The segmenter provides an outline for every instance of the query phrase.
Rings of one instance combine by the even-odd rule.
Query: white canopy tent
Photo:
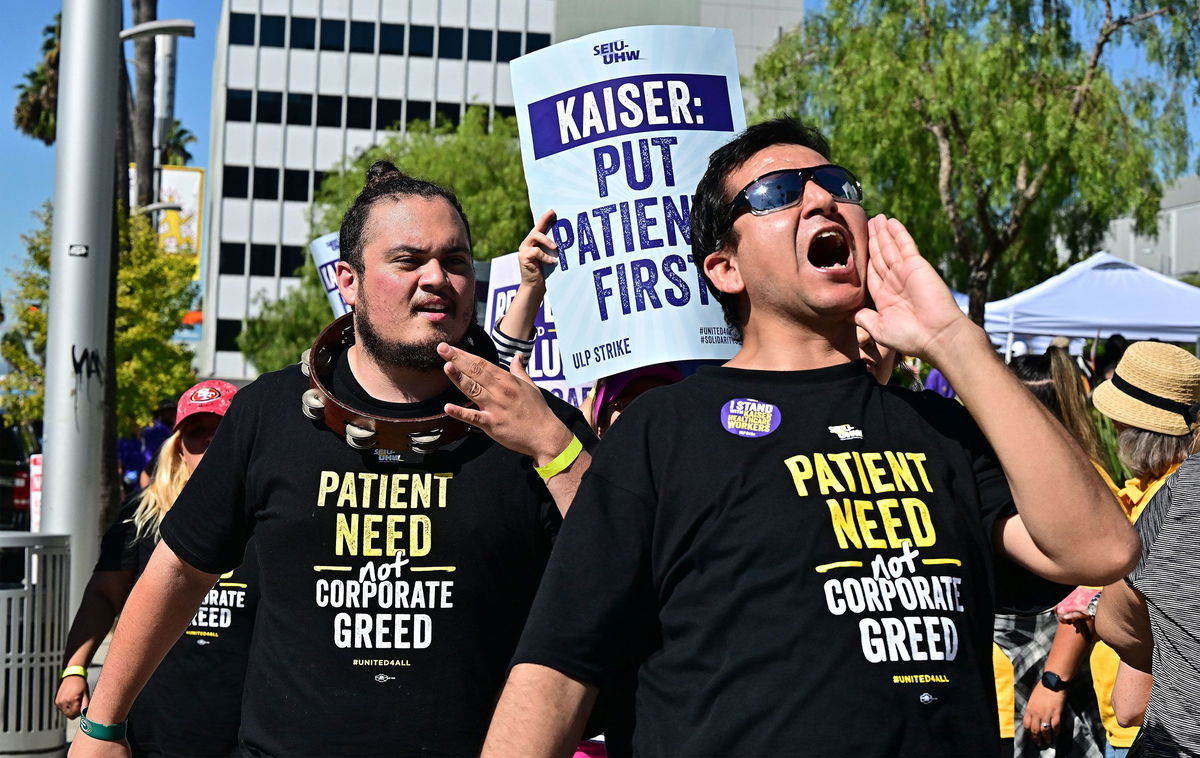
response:
[[[985,310],[985,328],[994,343],[1011,353],[1015,342],[1022,341],[1032,351],[1041,353],[1055,335],[1071,338],[1074,353],[1084,338],[1104,338],[1118,332],[1132,341],[1154,339],[1170,342],[1200,342],[1200,289],[1103,252],[1098,253],[1043,282],[1008,298],[988,303]]]

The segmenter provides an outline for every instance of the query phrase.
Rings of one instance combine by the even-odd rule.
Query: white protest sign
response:
[[[576,407],[580,407],[591,388],[591,383],[579,386],[568,383],[565,379],[558,344],[559,337],[554,314],[547,298],[539,310],[535,320],[535,344],[529,364],[526,368],[531,379],[539,386]],[[492,259],[484,325],[494,325],[506,313],[518,288],[520,281],[518,255],[514,253]]]
[[[340,257],[338,232],[332,232],[316,239],[309,243],[309,249],[311,254],[335,317],[340,317],[351,310],[341,296],[336,283],[336,264]]]
[[[666,361],[729,358],[736,352],[718,304],[708,291],[691,256],[689,219],[692,195],[711,152],[746,127],[732,33],[726,29],[668,26],[645,26],[606,31],[548,47],[513,61],[511,68],[525,174],[534,218],[552,207],[559,217],[551,233],[559,247],[559,265],[547,282],[560,328],[559,343],[567,382],[581,384],[633,368]]]

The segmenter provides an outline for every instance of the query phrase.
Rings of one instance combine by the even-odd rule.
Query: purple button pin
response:
[[[781,422],[782,415],[779,409],[772,404],[749,398],[737,398],[727,402],[721,409],[721,422],[726,431],[740,437],[756,438],[768,435],[775,431]]]

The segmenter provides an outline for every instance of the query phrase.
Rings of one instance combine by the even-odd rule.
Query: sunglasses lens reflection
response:
[[[862,202],[862,194],[857,182],[849,172],[839,166],[822,166],[812,170],[807,169],[784,172],[763,178],[750,187],[746,193],[747,202],[753,212],[760,214],[793,206],[802,199],[806,182],[812,180],[838,200],[857,204]]]
[[[783,174],[760,181],[747,192],[747,198],[752,211],[761,212],[788,207],[797,203],[802,198],[805,181],[802,177],[796,174]]]

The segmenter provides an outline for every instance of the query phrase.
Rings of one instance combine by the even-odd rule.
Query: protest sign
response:
[[[335,317],[340,317],[351,310],[341,296],[337,286],[336,277],[336,264],[340,258],[338,232],[332,232],[309,242],[309,249],[311,254]]]
[[[558,348],[559,337],[554,313],[547,298],[539,309],[535,321],[535,342],[532,356],[526,369],[531,379],[540,387],[579,408],[591,389],[591,383],[575,385],[565,381],[561,355]],[[506,313],[519,286],[520,278],[518,255],[515,253],[492,259],[484,325],[489,327],[497,323]]]
[[[534,217],[553,207],[559,217],[551,232],[559,248],[559,264],[548,280],[549,294],[558,305],[559,342],[566,380],[577,385],[630,369],[663,361],[730,358],[736,350],[718,304],[708,291],[691,256],[689,216],[693,193],[711,152],[745,127],[733,37],[728,29],[647,25],[607,31],[557,44],[512,61],[511,68],[525,173]]]

